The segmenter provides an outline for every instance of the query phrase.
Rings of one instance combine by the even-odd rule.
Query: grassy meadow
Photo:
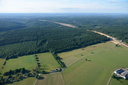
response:
[[[107,85],[109,78],[110,78],[113,71],[121,67],[128,67],[128,51],[126,47],[124,50],[124,47],[115,47],[115,44],[111,43],[112,42],[108,42],[106,43],[99,44],[92,46],[90,46],[86,48],[83,49],[85,50],[80,49],[72,51],[59,54],[59,56],[63,58],[63,62],[64,60],[68,66],[69,63],[66,62],[70,62],[70,65],[62,72],[62,74],[64,78],[66,85]],[[112,79],[109,85],[128,85],[128,80],[124,80],[122,79],[120,80]],[[81,53],[84,57],[81,58]],[[75,58],[79,59],[76,62]],[[74,58],[74,61],[73,59],[71,60],[70,58]],[[85,60],[87,57],[87,61]]]
[[[5,59],[0,59],[0,74],[2,72],[2,68],[5,61]]]
[[[56,60],[54,58],[51,53],[40,53],[42,54],[37,54],[37,55],[39,59],[39,61],[42,67],[43,67],[50,71],[53,70],[58,69],[56,68],[60,68],[60,66]]]
[[[110,42],[105,42],[107,43],[103,43],[95,45],[89,46],[84,48],[78,49],[72,51],[60,53],[57,55],[60,56],[62,59],[63,57],[63,63],[64,61],[67,67],[71,65],[79,60],[87,57],[90,56],[94,55],[107,50],[111,49],[115,47],[115,44],[114,44]]]
[[[105,42],[107,43],[103,43],[86,47],[84,48],[74,50],[67,52],[59,53],[58,55],[63,58],[63,60],[67,66],[67,68],[63,71],[61,73],[57,72],[59,73],[44,74],[43,76],[45,78],[41,80],[37,80],[36,85],[42,85],[40,84],[47,85],[107,85],[109,78],[110,78],[113,71],[121,67],[128,67],[128,48],[124,47],[116,47],[116,45],[110,42]],[[7,61],[6,65],[4,67],[3,72],[9,71],[10,69],[14,70],[13,69],[21,68],[25,67],[25,68],[30,70],[36,67],[37,66],[37,62],[35,58],[35,55],[39,58],[39,62],[41,66],[46,68],[46,69],[50,71],[55,69],[60,68],[60,66],[54,58],[51,53],[40,53],[40,54],[30,55],[20,57],[15,59],[11,59]],[[23,80],[23,81],[13,83],[8,85],[33,85],[36,79],[33,76],[32,78],[28,78]],[[110,85],[128,85],[128,80],[122,80],[124,79],[117,80],[112,78],[109,84]],[[0,63],[2,67],[2,65],[4,61],[1,59],[0,61],[3,61]]]
[[[7,61],[7,62],[3,70],[3,72],[6,72],[10,70],[13,70],[21,68],[25,68],[29,70],[30,70],[36,67],[37,63],[36,65],[36,61],[34,55],[26,55],[28,56],[24,56],[12,59],[8,60]]]
[[[54,58],[51,53],[40,53],[40,54],[31,55],[23,56],[16,58],[8,60],[7,61],[6,66],[5,64],[3,71],[2,69],[2,73],[6,72],[10,70],[14,70],[20,68],[25,68],[29,70],[31,70],[37,67],[37,62],[35,58],[35,55],[37,55],[37,56],[39,59],[39,61],[38,61],[41,65],[41,67],[46,69],[50,71],[53,70],[58,69],[56,68],[60,68],[60,66],[56,60]],[[52,82],[50,83],[49,84],[49,85],[53,83],[55,84],[53,85],[59,85],[60,81],[62,84],[63,85],[64,81],[63,81],[61,73],[54,73],[56,74],[51,74],[45,75],[46,79],[43,80],[44,81],[46,81],[43,83],[46,83],[50,81]],[[28,78],[21,81],[10,84],[6,84],[9,85],[33,85],[36,79],[35,77],[30,77],[32,78]],[[0,61],[1,68],[4,62],[4,59],[2,59],[0,60],[1,62]],[[42,82],[42,80],[38,80],[38,82],[36,83],[38,83]],[[53,80],[52,80],[53,78],[57,78]],[[58,79],[59,77],[59,81]]]
[[[45,74],[44,77],[44,79],[42,80],[37,80],[37,81],[36,85],[65,85],[63,78],[61,74],[61,73],[58,72],[58,73]]]
[[[8,85],[34,85],[36,78],[32,77],[28,78],[27,78],[21,81],[10,84],[5,84]]]

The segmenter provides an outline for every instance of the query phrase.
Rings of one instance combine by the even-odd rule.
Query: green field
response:
[[[60,53],[58,55],[63,58],[63,60],[67,66],[67,68],[61,73],[55,73],[47,74],[43,75],[44,79],[42,80],[37,80],[36,85],[42,85],[40,84],[47,85],[89,85],[107,85],[109,78],[110,78],[113,71],[121,67],[128,67],[128,61],[127,63],[128,57],[128,48],[122,47],[116,47],[116,45],[110,42],[105,42],[107,43],[103,43],[86,47],[85,48],[77,49],[72,51]],[[8,60],[4,68],[3,72],[5,72],[11,69],[13,70],[14,69],[21,68],[25,67],[25,68],[30,70],[36,67],[37,66],[37,62],[35,59],[35,55],[39,58],[39,61],[38,61],[41,65],[42,67],[46,67],[49,71],[54,70],[58,68],[60,68],[60,66],[54,58],[51,53],[39,53],[41,54],[30,55]],[[36,79],[32,77],[33,78],[28,78],[22,81],[11,84],[9,85],[33,85]],[[124,79],[117,80],[112,78],[109,85],[128,85],[128,80],[122,80]],[[4,62],[2,58],[1,61],[3,61]]]
[[[25,68],[29,70],[31,70],[36,67],[37,63],[36,65],[36,61],[34,55],[27,55],[29,56],[24,56],[13,59],[7,60],[7,62],[3,70],[3,72],[6,72],[10,70],[14,70],[20,68]]]
[[[66,85],[107,85],[107,83],[113,71],[121,67],[128,67],[128,51],[126,47],[125,49],[121,47],[115,47],[115,44],[114,44],[110,42],[106,42],[108,43],[104,43],[96,45],[92,47],[92,46],[83,49],[85,50],[79,49],[74,51],[76,52],[72,51],[59,54],[59,56],[64,55],[62,56],[63,60],[67,63],[67,66],[69,63],[66,62],[70,62],[70,63],[69,67],[67,68],[62,72]],[[128,85],[128,80],[118,80],[112,79],[109,85]],[[71,56],[72,58],[74,57],[74,60],[70,60]],[[76,61],[75,59],[76,58],[81,60]],[[84,56],[85,57],[81,58],[81,53],[83,57]],[[87,62],[85,59],[86,57],[88,60]],[[76,62],[74,63],[75,60]],[[68,56],[69,54],[70,56]],[[94,53],[91,53],[92,52]],[[74,55],[73,54],[74,52]],[[71,64],[72,63],[74,64]],[[120,81],[122,82],[119,82]]]
[[[65,85],[64,82],[63,78],[61,74],[61,73],[58,72],[58,73],[45,74],[44,77],[44,79],[42,80],[37,80],[37,81],[36,85]]]
[[[73,64],[74,62],[80,60],[78,59],[82,59],[88,56],[91,56],[102,52],[110,49],[115,48],[115,44],[114,44],[110,42],[105,42],[107,43],[103,43],[95,45],[89,46],[84,48],[78,49],[72,51],[60,53],[57,55],[60,56],[62,59],[63,57],[63,60],[65,63],[67,67]]]
[[[58,68],[60,68],[60,66],[56,60],[54,58],[51,53],[40,53],[40,54],[30,55],[20,57],[13,59],[7,60],[6,66],[5,64],[3,71],[2,69],[2,73],[6,72],[10,70],[14,70],[20,68],[26,68],[27,70],[31,70],[37,67],[37,62],[35,56],[36,55],[37,55],[37,56],[39,59],[38,63],[39,62],[41,64],[41,68],[45,68],[44,67],[49,71],[54,70]],[[32,78],[28,78],[23,80],[19,82],[16,82],[8,85],[33,85],[36,79],[33,77]],[[53,75],[49,75],[51,74],[45,75],[46,79],[42,80],[44,81],[46,82],[48,81],[49,83],[49,77],[53,77],[52,76],[57,78],[61,78],[59,79],[62,84],[63,82],[61,81],[63,81],[61,73],[58,73]],[[2,67],[4,60],[5,59],[1,59],[0,62],[1,60],[0,64]],[[53,82],[58,83],[58,80],[54,79],[56,80],[53,80]],[[38,80],[38,83],[42,82],[42,81],[41,79],[39,82]]]
[[[0,59],[0,74],[2,71],[3,64],[5,61],[5,59]]]
[[[36,78],[32,77],[25,79],[22,81],[17,82],[10,84],[5,84],[8,85],[34,85]]]
[[[37,55],[39,59],[39,63],[40,61],[41,66],[47,68],[48,71],[54,70],[58,68],[60,68],[60,66],[56,60],[54,58],[51,53],[40,53],[42,54],[37,54]]]

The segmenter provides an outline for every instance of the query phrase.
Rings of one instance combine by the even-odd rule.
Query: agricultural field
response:
[[[8,85],[33,85],[36,79],[37,78],[31,77],[29,78],[27,78],[22,81],[17,82],[10,84],[5,84]]]
[[[56,72],[58,73],[45,74],[44,77],[46,77],[42,80],[37,80],[37,81],[36,85],[65,85],[63,78],[64,77],[60,74],[62,73]]]
[[[5,59],[0,59],[0,74],[2,72],[2,68],[5,61]]]
[[[28,56],[24,56],[12,59],[6,61],[6,66],[5,64],[4,68],[2,72],[6,72],[10,70],[13,70],[21,68],[25,68],[29,70],[31,70],[35,68],[37,66],[36,61],[34,56],[36,55],[26,55]]]
[[[59,56],[63,58],[63,60],[68,66],[62,73],[63,76],[65,81],[66,85],[107,85],[109,79],[114,70],[115,70],[121,67],[128,67],[128,61],[127,63],[128,57],[128,51],[126,47],[124,50],[124,47],[116,47],[115,44],[114,44],[110,42],[106,42],[108,43],[97,44],[99,45],[89,46],[89,47],[76,50],[63,53],[59,54]],[[112,78],[109,85],[127,85],[128,83],[128,81],[127,80],[119,79],[121,80],[116,80]],[[69,59],[72,58],[74,59]],[[84,57],[81,57],[82,56]]]
[[[51,53],[39,53],[41,54],[36,54],[24,56],[8,60],[7,60],[5,65],[2,71],[2,73],[6,72],[10,70],[16,70],[14,69],[24,68],[28,70],[31,70],[36,68],[37,67],[37,63],[40,63],[41,67],[39,68],[42,68],[46,70],[47,71],[51,72],[52,70],[56,70],[57,68],[61,68],[57,61],[54,58]],[[41,75],[46,78],[42,80],[42,79],[37,81],[37,83],[39,83],[43,81],[45,83],[47,83],[48,80],[48,82],[50,81],[52,82],[50,83],[55,83],[55,85],[59,84],[61,81],[62,85],[63,85],[64,81],[63,82],[63,78],[61,74],[62,73],[56,72],[58,73],[56,73]],[[35,83],[36,79],[35,77],[30,77],[28,78],[27,78],[21,81],[12,83],[13,84],[6,84],[9,85],[31,85]],[[0,61],[1,66],[1,68],[4,62],[4,59],[1,59],[1,63]],[[36,61],[36,57],[35,56],[39,57],[38,58],[38,61]],[[50,80],[54,78],[56,78],[56,79],[52,81]],[[59,81],[58,79],[59,77]]]
[[[71,65],[79,60],[84,58],[85,57],[94,55],[104,51],[106,51],[110,49],[115,48],[115,44],[114,44],[110,42],[105,42],[107,43],[103,43],[89,46],[84,48],[78,49],[72,51],[60,53],[57,55],[60,56],[62,59],[63,57],[63,63],[64,61],[67,67]]]
[[[42,67],[43,67],[47,70],[49,71],[54,70],[58,68],[60,68],[60,66],[56,60],[54,59],[54,55],[53,57],[51,53],[40,53],[42,54],[37,54],[37,56],[39,59],[39,61]]]
[[[123,79],[117,80],[119,79],[112,79],[109,85],[128,85],[128,79],[127,81]]]

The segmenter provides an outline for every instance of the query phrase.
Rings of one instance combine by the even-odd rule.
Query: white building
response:
[[[124,79],[128,79],[128,69],[119,69],[113,72],[118,76],[123,78]]]

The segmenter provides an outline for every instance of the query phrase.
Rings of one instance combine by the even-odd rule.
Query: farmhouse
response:
[[[113,72],[118,76],[123,78],[124,79],[128,79],[128,69],[119,69]]]

